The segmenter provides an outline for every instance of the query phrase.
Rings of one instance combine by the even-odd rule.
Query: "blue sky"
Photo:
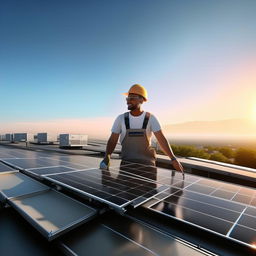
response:
[[[233,118],[243,117],[245,111],[249,112],[256,99],[254,77],[253,72],[249,73],[250,78],[241,90],[244,78],[249,76],[246,70],[255,68],[256,58],[256,1],[221,0],[217,1],[174,1],[154,0],[78,1],[36,0],[13,1],[1,1],[0,14],[0,89],[1,93],[0,110],[1,122],[38,121],[60,119],[103,117],[114,117],[126,110],[125,100],[121,93],[127,91],[132,84],[140,83],[148,89],[150,99],[145,108],[171,122]],[[218,107],[223,104],[231,106],[220,112]],[[249,103],[242,106],[240,101]]]

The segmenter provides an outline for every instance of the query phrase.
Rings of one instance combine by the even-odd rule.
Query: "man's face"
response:
[[[134,110],[140,107],[143,102],[143,98],[140,96],[139,95],[130,93],[126,99],[127,100],[128,110]]]

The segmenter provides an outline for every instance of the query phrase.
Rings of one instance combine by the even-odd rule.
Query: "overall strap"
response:
[[[129,116],[129,112],[126,112],[124,115],[124,117],[125,121],[124,119],[125,123],[126,129],[130,129]]]
[[[150,114],[151,113],[147,112],[146,113],[143,124],[142,129],[146,129],[150,116]]]

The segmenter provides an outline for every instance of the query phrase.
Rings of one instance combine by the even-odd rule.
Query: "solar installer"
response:
[[[120,141],[122,146],[121,157],[122,159],[121,166],[128,162],[136,163],[154,166],[156,165],[156,154],[155,150],[151,145],[151,137],[153,132],[157,139],[161,148],[170,158],[172,166],[178,171],[183,173],[183,167],[174,155],[170,146],[167,140],[162,132],[160,124],[154,115],[148,112],[142,111],[142,104],[148,100],[147,90],[142,86],[138,84],[134,84],[127,93],[123,93],[128,97],[126,99],[129,112],[119,115],[114,122],[111,130],[112,132],[107,144],[105,156],[100,165],[100,168],[107,169],[110,164],[110,157],[116,146],[120,134]]]

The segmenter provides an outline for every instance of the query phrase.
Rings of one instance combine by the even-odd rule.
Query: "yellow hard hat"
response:
[[[122,94],[128,96],[130,93],[137,94],[143,97],[145,100],[146,101],[148,100],[148,96],[147,91],[144,87],[138,84],[135,84],[132,86],[131,87],[127,93],[124,93]]]

